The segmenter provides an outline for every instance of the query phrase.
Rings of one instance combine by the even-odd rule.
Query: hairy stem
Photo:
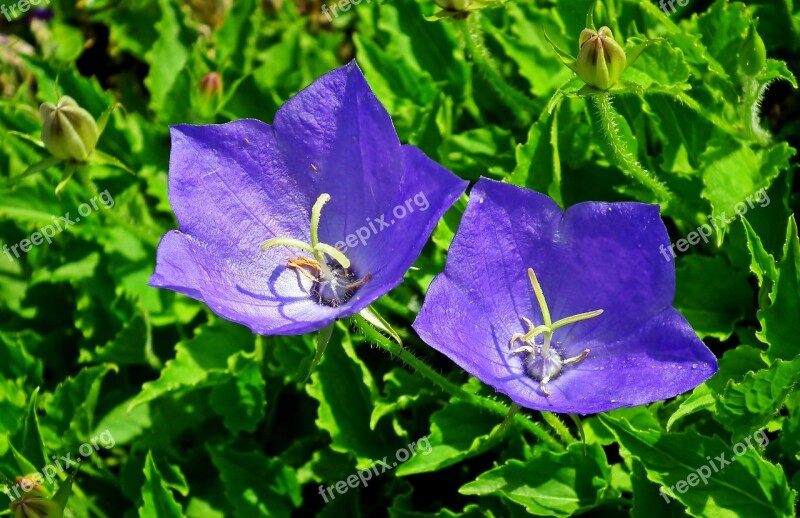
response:
[[[568,428],[555,414],[548,412],[541,412],[542,418],[558,435],[565,444],[570,444],[576,441],[575,439],[571,434]]]
[[[369,340],[410,366],[416,373],[452,396],[472,404],[505,419],[509,414],[509,407],[502,403],[470,393],[466,391],[437,372],[405,348],[385,337],[374,329],[359,314],[353,317],[358,326]],[[559,451],[563,451],[564,447],[538,424],[528,419],[524,415],[515,414],[512,421],[535,436],[542,442]]]
[[[653,193],[660,202],[668,202],[672,197],[670,191],[647,170],[638,161],[627,149],[614,118],[620,116],[613,107],[608,93],[592,96],[598,109],[599,119],[599,125],[613,152],[615,160],[623,171]]]
[[[499,95],[501,100],[510,108],[512,113],[522,122],[529,122],[531,113],[538,111],[530,99],[507,82],[494,66],[492,59],[484,43],[480,27],[477,21],[477,17],[473,15],[459,21],[458,25],[461,29],[467,51],[471,56],[474,64],[482,73],[486,79]]]

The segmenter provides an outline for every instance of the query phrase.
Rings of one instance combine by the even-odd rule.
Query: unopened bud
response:
[[[765,44],[762,39],[758,34],[754,26],[751,25],[745,40],[742,45],[739,54],[739,65],[743,73],[748,76],[755,76],[766,67],[767,59]]]
[[[217,72],[209,72],[199,81],[198,88],[202,94],[209,98],[222,94],[223,86],[221,75]]]
[[[43,122],[42,140],[46,148],[57,158],[85,161],[96,145],[99,137],[99,132],[94,118],[85,110],[77,105],[74,99],[64,95],[55,106],[51,103],[43,103],[40,108],[40,115]]]
[[[624,49],[614,40],[611,30],[604,26],[597,32],[588,28],[582,31],[579,41],[580,46],[575,69],[580,78],[589,85],[602,90],[606,90],[616,84],[626,67],[626,57]]]
[[[12,502],[10,508],[13,514],[14,518],[63,518],[63,508],[57,502],[40,497],[25,495],[20,499]]]
[[[188,3],[195,18],[202,23],[212,28],[216,28],[222,25],[227,15],[233,4],[233,0],[183,0]]]
[[[468,9],[472,3],[472,0],[433,0],[437,5],[442,8],[449,11],[464,11]]]

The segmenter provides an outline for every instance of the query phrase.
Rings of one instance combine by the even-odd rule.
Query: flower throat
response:
[[[331,198],[329,194],[323,193],[318,198],[312,208],[310,226],[311,245],[296,239],[279,237],[270,239],[261,244],[261,251],[277,246],[287,246],[300,249],[311,253],[314,257],[300,256],[289,260],[287,266],[312,282],[311,294],[314,301],[321,305],[332,307],[337,307],[347,302],[357,291],[359,287],[371,279],[370,273],[359,280],[355,272],[350,269],[352,263],[341,251],[330,245],[319,241],[318,232],[322,208]]]

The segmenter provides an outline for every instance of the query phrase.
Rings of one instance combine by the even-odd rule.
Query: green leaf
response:
[[[800,357],[791,362],[777,361],[767,369],[747,374],[741,382],[730,381],[726,387],[724,393],[718,396],[715,419],[731,432],[736,439],[766,426],[782,407],[786,398],[800,379]]]
[[[143,506],[139,508],[139,518],[183,518],[183,510],[165,484],[153,458],[152,452],[149,452],[147,456],[144,470],[145,478],[145,483],[142,489]]]
[[[712,413],[716,413],[717,401],[725,391],[729,383],[742,381],[746,375],[767,367],[766,363],[762,357],[762,351],[747,345],[741,345],[736,348],[726,351],[719,361],[719,369],[715,375],[705,383],[695,388],[691,394],[682,401],[678,409],[672,414],[667,423],[666,430],[670,431],[673,426],[679,419],[703,410],[708,410]]]
[[[800,321],[797,317],[800,313],[800,246],[795,219],[793,215],[789,220],[782,259],[778,267],[777,277],[769,297],[770,305],[757,313],[762,328],[757,335],[759,339],[770,345],[767,353],[770,358],[794,359],[800,352],[800,345],[798,345],[798,336],[800,336]]]
[[[374,430],[381,419],[386,416],[394,414],[402,410],[409,408],[420,401],[426,399],[433,399],[438,396],[432,391],[429,383],[423,378],[412,373],[404,368],[394,368],[383,377],[385,395],[375,401],[370,420],[370,428]]]
[[[28,461],[41,468],[48,464],[45,449],[44,442],[40,428],[37,413],[37,401],[39,390],[38,388],[31,394],[28,405],[23,430],[21,453]]]
[[[684,417],[704,409],[709,409],[713,411],[716,401],[708,385],[704,384],[694,389],[691,395],[684,400],[678,409],[670,417],[666,425],[666,430],[670,431],[675,422]]]
[[[103,346],[96,347],[94,351],[82,350],[79,359],[80,363],[95,363],[108,362],[120,365],[148,365],[148,347],[151,346],[149,332],[145,317],[141,314],[135,314],[123,327],[115,337]]]
[[[225,383],[217,386],[212,389],[210,402],[213,409],[224,418],[224,423],[227,429],[234,435],[244,432],[254,433],[258,425],[264,419],[265,397],[266,384],[261,373],[260,363],[239,353],[230,359],[232,378]]]
[[[727,444],[717,437],[707,437],[694,432],[674,433],[665,433],[659,430],[639,430],[624,420],[600,414],[599,419],[610,428],[621,445],[644,465],[649,479],[669,491],[673,497],[687,507],[692,516],[793,516],[795,493],[789,487],[782,469],[766,460],[752,447],[759,448],[756,442],[740,456],[731,452],[738,445]],[[730,464],[723,466],[721,461],[715,462],[716,473],[709,464],[713,459],[723,454]],[[704,481],[699,479],[700,469],[706,476]],[[692,486],[687,483],[694,473]]]
[[[560,191],[561,185],[561,162],[558,145],[558,116],[561,112],[561,108],[556,108],[551,116],[547,117],[543,116],[530,127],[526,143],[518,145],[516,149],[516,165],[509,179],[509,183],[548,194],[560,204],[563,204]]]
[[[62,509],[66,508],[68,500],[72,496],[74,480],[78,472],[77,468],[70,474],[66,481],[60,483],[57,491],[51,499],[58,504]]]
[[[162,16],[157,25],[159,37],[146,56],[150,68],[145,83],[150,93],[150,106],[156,113],[168,115],[171,111],[169,105],[174,103],[174,98],[169,95],[178,84],[178,77],[185,72],[185,66],[189,58],[189,52],[183,40],[183,29],[180,22],[181,14],[177,6],[167,0],[158,0]]]
[[[484,452],[495,446],[502,438],[502,434],[491,435],[493,429],[500,424],[496,417],[478,412],[473,405],[458,401],[449,402],[442,410],[431,415],[431,429],[428,439],[432,448],[428,453],[416,455],[398,467],[396,473],[400,476],[437,471]]]
[[[306,385],[306,392],[320,403],[316,423],[319,428],[328,432],[332,440],[331,448],[335,451],[352,453],[358,457],[361,466],[371,464],[372,459],[380,459],[397,448],[390,446],[390,434],[384,426],[375,431],[370,428],[370,417],[377,390],[369,372],[364,364],[355,353],[349,334],[337,325],[331,344],[318,367],[311,377],[312,383]],[[341,337],[341,347],[337,342],[336,337]]]
[[[263,11],[255,8],[253,0],[241,0],[233,4],[222,25],[217,32],[217,42],[218,62],[224,65],[232,65],[243,75],[251,71],[253,58],[256,50],[256,36],[259,32],[254,29],[254,25],[263,21],[260,15]]]
[[[770,288],[778,276],[777,271],[776,262],[773,256],[766,251],[760,238],[747,220],[743,216],[742,221],[746,236],[748,249],[751,255],[751,260],[750,269],[757,277],[759,282],[759,286]]]
[[[670,498],[664,499],[659,492],[659,486],[648,479],[646,471],[639,460],[632,459],[632,472],[631,477],[633,497],[633,507],[631,511],[631,518],[677,518],[686,516],[684,509],[675,505],[670,505]]]
[[[463,494],[483,496],[492,495],[501,496],[525,507],[529,513],[547,516],[568,516],[591,509],[605,493],[608,487],[610,474],[608,464],[602,448],[596,444],[583,445],[574,443],[563,453],[559,454],[541,450],[530,459],[523,461],[513,459],[500,466],[482,474],[474,481],[462,486],[459,492]]]
[[[224,486],[225,495],[234,508],[234,518],[291,517],[294,509],[299,507],[302,501],[301,491],[294,471],[277,459],[270,459],[258,451],[240,451],[228,446],[209,446],[207,448]]]
[[[690,255],[681,259],[676,270],[676,297],[674,305],[689,321],[697,334],[702,338],[710,336],[723,340],[730,338],[736,324],[747,315],[752,313],[752,296],[747,274],[733,269],[723,257],[710,257],[695,255]]]
[[[762,207],[769,203],[769,199],[760,199],[758,194],[775,179],[780,171],[788,167],[789,160],[796,152],[785,143],[777,144],[767,149],[754,150],[741,144],[733,144],[729,142],[712,142],[703,160],[707,164],[702,171],[704,188],[701,196],[711,202],[713,219],[718,237],[716,244],[720,245],[727,229],[737,216]]]
[[[96,410],[104,378],[110,371],[118,372],[116,365],[107,364],[82,369],[74,378],[68,378],[56,388],[51,398],[45,405],[47,416],[46,427],[52,430],[56,437],[65,446],[73,447],[90,440],[95,427],[96,415]]]
[[[253,336],[245,328],[222,323],[202,326],[193,338],[177,343],[175,359],[167,361],[158,379],[144,384],[141,391],[130,405],[129,411],[140,405],[166,396],[184,393],[224,383],[230,379],[228,358],[246,348],[252,348]]]

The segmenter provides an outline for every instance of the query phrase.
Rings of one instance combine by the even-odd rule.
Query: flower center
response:
[[[370,273],[358,281],[356,274],[350,270],[350,260],[338,249],[330,245],[319,241],[318,232],[322,208],[331,199],[329,194],[323,193],[316,201],[312,208],[310,227],[311,244],[295,239],[278,237],[270,239],[261,244],[261,251],[277,246],[287,246],[300,249],[312,254],[313,258],[306,256],[300,256],[289,260],[287,266],[313,282],[311,292],[313,300],[322,305],[337,307],[343,304],[352,297],[360,286],[371,279]]]
[[[561,319],[553,323],[549,311],[543,292],[533,269],[529,268],[528,274],[541,311],[544,324],[536,327],[527,317],[521,316],[521,320],[528,326],[528,330],[525,334],[517,333],[512,336],[510,342],[511,354],[526,353],[524,363],[526,373],[533,379],[540,382],[541,391],[546,396],[552,395],[546,388],[547,383],[558,376],[561,372],[564,365],[580,362],[590,353],[589,349],[585,349],[582,353],[574,357],[564,359],[551,345],[553,333],[558,329],[567,325],[596,317],[603,313],[602,309],[579,314]],[[523,345],[515,349],[513,348],[518,339]],[[536,340],[539,335],[543,337],[540,344]]]

